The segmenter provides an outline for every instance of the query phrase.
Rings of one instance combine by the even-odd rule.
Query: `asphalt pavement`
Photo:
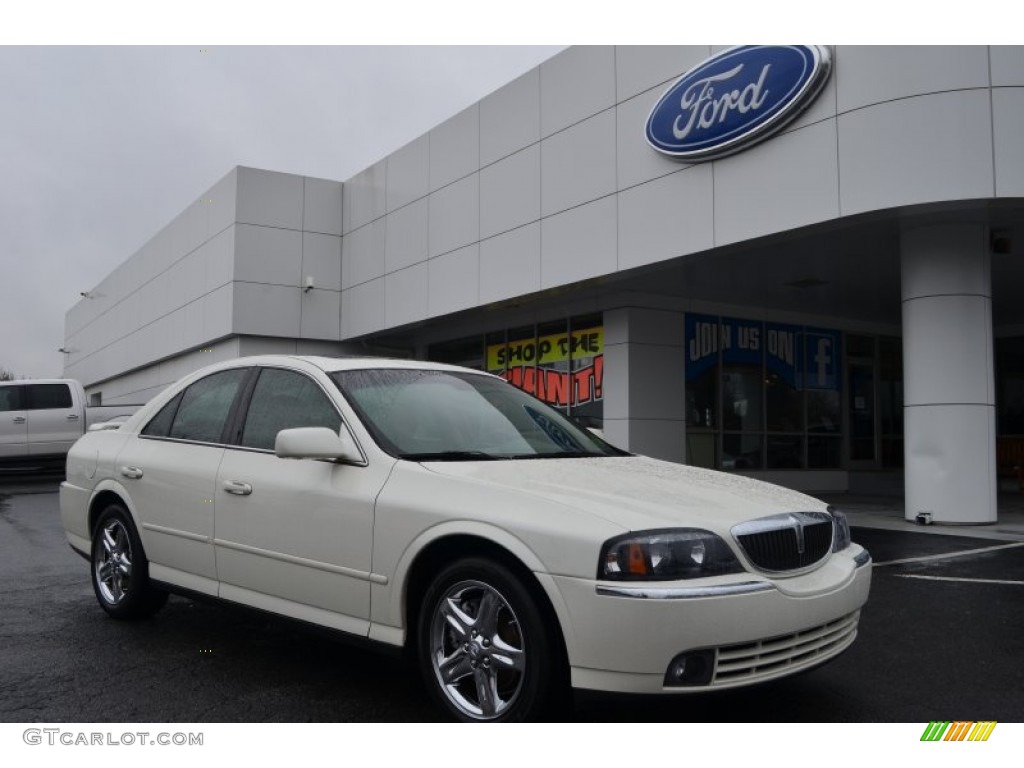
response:
[[[33,722],[418,722],[442,719],[419,682],[418,673],[395,656],[353,646],[332,636],[238,608],[174,597],[155,618],[142,622],[111,621],[95,603],[86,562],[66,545],[59,516],[56,474],[44,479],[7,477],[0,480],[0,722]],[[965,528],[952,535],[856,526],[853,538],[871,550],[875,564],[871,599],[862,614],[859,637],[852,648],[835,661],[797,677],[744,690],[673,697],[579,696],[562,719],[582,721],[748,722],[928,722],[933,720],[1024,721],[1024,543],[1011,538],[975,537]]]

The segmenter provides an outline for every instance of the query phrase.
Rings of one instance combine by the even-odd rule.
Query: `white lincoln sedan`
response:
[[[152,400],[124,423],[87,433],[71,449],[59,501],[70,546],[89,560],[95,594],[103,610],[119,620],[147,617],[160,608],[169,593],[215,597],[414,652],[430,690],[454,717],[466,720],[515,720],[539,717],[571,687],[616,692],[682,694],[747,685],[801,672],[836,657],[853,643],[870,584],[870,556],[850,539],[846,518],[812,497],[741,477],[624,453],[498,377],[452,366],[408,361],[271,356],[233,360],[193,373]]]

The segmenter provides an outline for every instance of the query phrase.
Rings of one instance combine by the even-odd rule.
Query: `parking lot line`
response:
[[[1006,544],[947,553],[907,558],[873,563],[874,567],[878,567],[911,563],[925,562],[970,556],[1000,550],[1019,547],[1024,547],[1024,542],[1015,542]]]
[[[988,584],[995,584],[1024,586],[1024,581],[1016,580],[1007,580],[976,578],[958,577],[933,576],[917,574],[895,574],[900,578],[906,578],[926,580],[956,582],[968,582]]]

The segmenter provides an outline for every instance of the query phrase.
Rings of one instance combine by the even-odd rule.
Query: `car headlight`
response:
[[[829,511],[834,519],[833,532],[833,537],[832,552],[838,552],[851,545],[851,534],[848,520],[845,514],[839,511],[830,508]]]
[[[730,548],[721,537],[706,530],[694,529],[672,529],[627,534],[610,540],[602,546],[597,577],[604,580],[647,580],[651,581],[689,579],[743,572],[743,568]]]

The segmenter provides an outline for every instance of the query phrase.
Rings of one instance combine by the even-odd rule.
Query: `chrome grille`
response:
[[[756,568],[773,573],[804,570],[816,564],[830,553],[833,537],[833,521],[829,514],[822,512],[795,512],[767,517],[743,523],[734,527],[731,531],[749,560]]]
[[[728,646],[718,649],[716,668],[711,685],[725,685],[749,682],[776,677],[816,665],[840,653],[853,642],[856,637],[860,611],[858,611],[828,623],[791,634],[738,645]]]

